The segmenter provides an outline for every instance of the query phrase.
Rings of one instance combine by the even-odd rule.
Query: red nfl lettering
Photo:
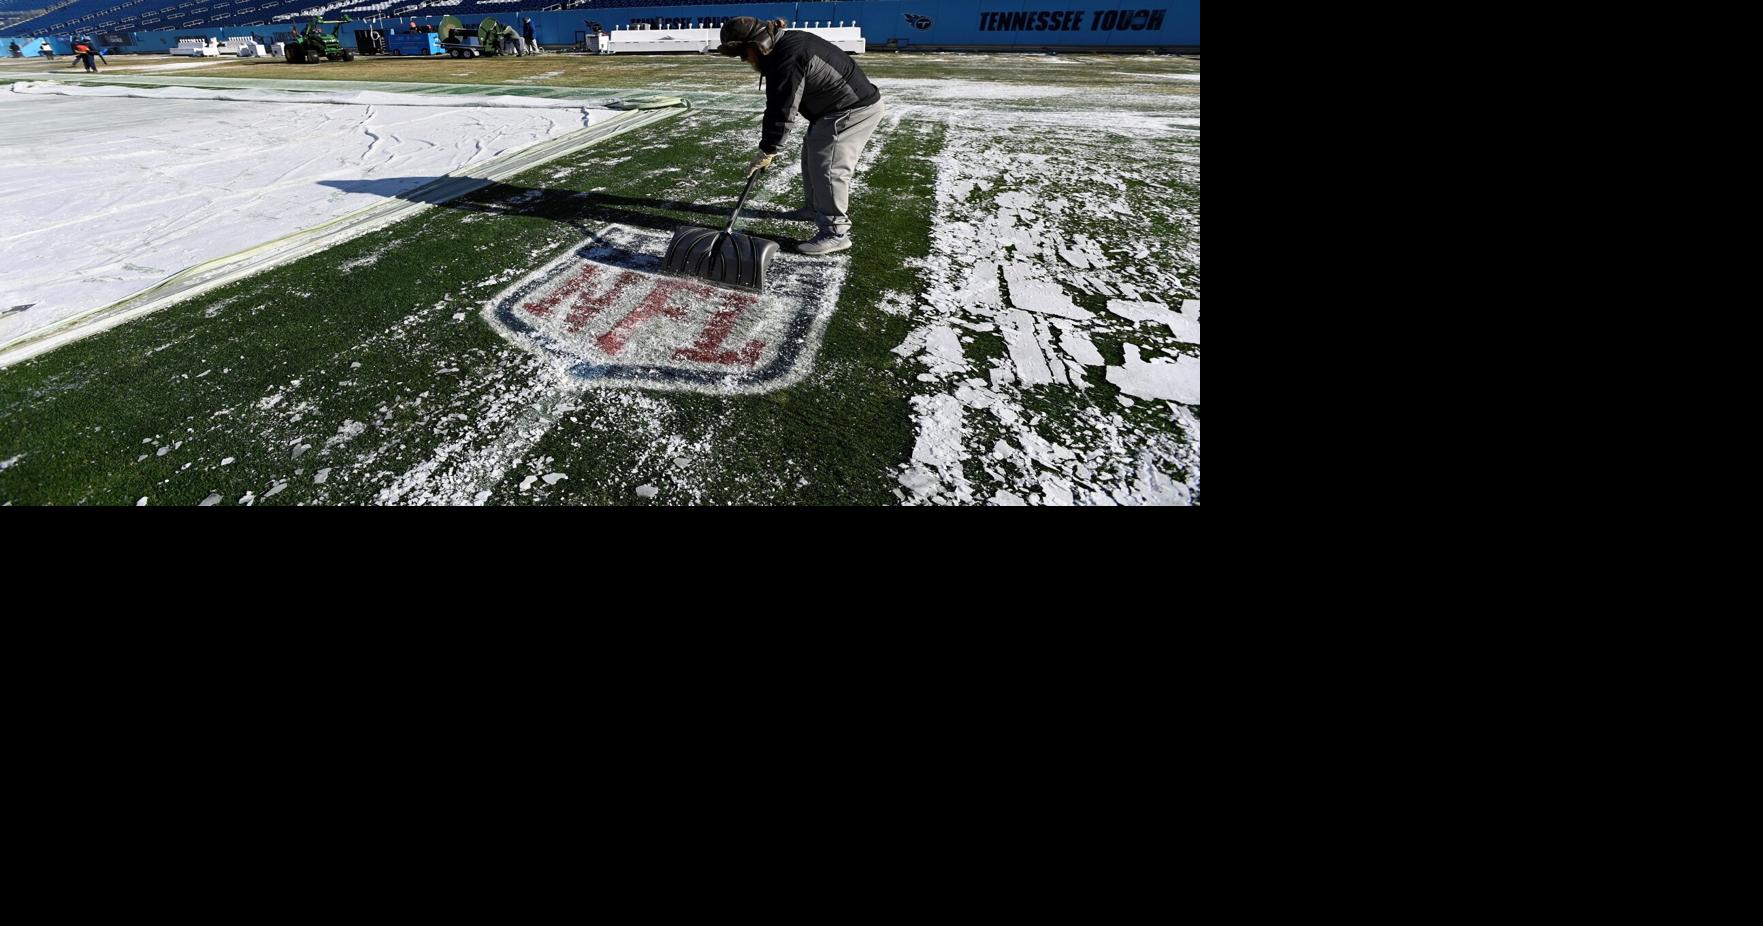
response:
[[[600,277],[600,265],[588,263],[582,265],[581,271],[570,278],[561,286],[547,294],[543,298],[525,303],[522,308],[530,314],[541,317],[547,317],[560,301],[579,292],[585,287]]]
[[[604,291],[597,294],[583,293],[572,304],[565,322],[565,331],[572,333],[579,332],[586,324],[615,302],[628,287],[639,280],[638,275],[630,271],[621,271],[618,276]]]
[[[684,318],[686,313],[683,309],[670,304],[670,298],[681,290],[678,284],[670,280],[655,286],[643,299],[640,305],[629,313],[611,329],[596,340],[600,347],[607,355],[616,356],[626,345],[638,326],[658,315],[679,319]]]
[[[666,234],[610,225],[582,247],[566,252],[502,292],[486,307],[485,318],[511,342],[547,360],[559,374],[588,384],[729,394],[757,394],[788,386],[808,374],[845,275],[842,263],[780,260],[773,265],[764,293],[711,285],[699,280],[658,274],[654,256],[667,248]]]
[[[717,294],[725,307],[714,314],[693,345],[675,351],[674,358],[724,365],[752,366],[758,359],[766,343],[760,340],[750,340],[739,352],[719,349],[744,313],[758,301],[753,295],[726,292]]]

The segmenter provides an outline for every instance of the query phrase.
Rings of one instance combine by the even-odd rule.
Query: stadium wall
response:
[[[744,15],[800,22],[854,23],[860,26],[871,51],[906,50],[989,50],[1198,51],[1200,46],[1200,0],[872,0],[868,2],[765,3],[633,7],[593,6],[561,11],[520,10],[513,5],[492,15],[501,23],[516,26],[530,15],[541,43],[550,47],[572,45],[590,20],[611,29],[634,21],[690,24]],[[299,22],[248,26],[206,25],[199,28],[131,33],[135,44],[124,51],[164,53],[182,37],[259,35],[279,39],[305,23]],[[385,20],[382,26],[404,32],[412,17]],[[71,53],[66,37],[49,39],[58,54]],[[438,16],[416,16],[418,24],[438,24]],[[344,26],[346,38],[355,26]]]

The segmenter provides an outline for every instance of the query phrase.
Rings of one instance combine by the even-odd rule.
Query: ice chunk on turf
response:
[[[1200,344],[1199,300],[1188,300],[1183,303],[1183,312],[1177,313],[1158,303],[1151,302],[1109,299],[1107,309],[1112,313],[1135,322],[1150,321],[1165,324],[1178,342]]]
[[[1057,283],[1034,279],[1031,264],[1013,264],[1003,269],[1009,289],[1010,301],[1017,308],[1044,314],[1079,320],[1088,320],[1094,317],[1092,313],[1077,306]]]
[[[964,371],[967,365],[959,339],[955,331],[948,327],[938,327],[930,330],[926,335],[925,348],[927,363],[932,373],[952,373]]]
[[[997,308],[1002,306],[1002,296],[998,279],[999,266],[996,262],[982,261],[975,264],[969,272],[962,288],[956,295],[956,299],[964,306],[986,308]]]
[[[1017,377],[1024,386],[1029,386],[1053,383],[1054,377],[1041,351],[1032,316],[1020,310],[1012,310],[999,314],[999,326]]]
[[[1111,366],[1106,369],[1106,378],[1124,393],[1146,399],[1163,399],[1194,405],[1200,405],[1200,360],[1189,356],[1180,356],[1175,362],[1159,359],[1148,362],[1142,360],[1138,346],[1127,342],[1125,348],[1125,364],[1119,367]]]
[[[918,435],[912,455],[912,461],[940,468],[959,467],[963,424],[963,408],[957,399],[948,395],[913,397],[912,402],[918,412]]]
[[[1105,366],[1105,360],[1091,341],[1083,333],[1073,330],[1067,330],[1061,334],[1060,345],[1072,358],[1087,366]]]

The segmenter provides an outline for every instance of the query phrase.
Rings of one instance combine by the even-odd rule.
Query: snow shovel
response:
[[[763,291],[767,269],[780,247],[775,241],[734,231],[734,225],[757,177],[763,171],[753,171],[726,226],[721,232],[711,228],[693,227],[677,229],[664,258],[664,271],[673,274],[699,278],[720,285],[756,291]]]

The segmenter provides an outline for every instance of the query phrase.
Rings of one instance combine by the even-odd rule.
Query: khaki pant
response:
[[[885,112],[881,100],[867,106],[828,115],[812,122],[803,145],[803,180],[808,208],[817,214],[821,231],[840,235],[849,234],[851,224],[847,212],[849,200],[849,183],[862,150]]]

